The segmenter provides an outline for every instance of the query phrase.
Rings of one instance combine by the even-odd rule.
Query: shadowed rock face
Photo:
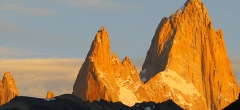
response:
[[[120,102],[115,102],[115,103],[102,100],[98,101],[94,101],[91,103],[87,101],[84,101],[78,97],[69,94],[66,94],[59,96],[49,99],[43,99],[31,97],[18,96],[13,99],[8,103],[4,105],[0,106],[0,109],[17,110],[146,110],[146,108],[151,108],[151,110],[184,110],[181,108],[172,101],[171,100],[161,103],[148,102],[138,103],[132,107],[129,107],[125,105]]]
[[[1,82],[0,80],[0,105],[4,104],[8,102],[16,96],[20,95],[18,94],[18,90],[16,86],[15,80],[14,79],[11,75],[10,72],[5,72],[3,78]]]
[[[121,63],[120,61],[115,53],[111,55],[109,35],[105,28],[103,27],[98,31],[93,41],[89,52],[79,72],[73,88],[73,94],[82,98],[82,99],[91,101],[103,99],[115,102],[120,101],[131,106],[138,102],[147,101],[162,102],[171,99],[183,108],[188,109],[200,110],[211,109],[222,109],[237,99],[238,91],[238,87],[236,79],[230,65],[224,41],[223,33],[221,29],[215,31],[212,24],[206,8],[200,0],[188,0],[185,4],[169,17],[164,17],[157,27],[155,34],[153,38],[140,74],[140,77],[134,66],[133,67],[130,60],[127,56]]]

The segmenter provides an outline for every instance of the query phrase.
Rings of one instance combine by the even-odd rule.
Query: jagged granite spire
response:
[[[79,72],[73,88],[73,94],[90,101],[104,99],[110,101],[120,101],[127,105],[131,106],[138,102],[146,101],[163,102],[170,99],[180,106],[185,109],[199,110],[216,109],[221,109],[237,99],[238,95],[238,86],[230,65],[230,63],[226,51],[222,30],[220,29],[215,32],[206,8],[200,0],[188,0],[185,4],[169,17],[166,17],[161,20],[153,38],[140,74],[142,81],[141,81],[136,69],[132,64],[129,58],[127,57],[121,62],[115,53],[111,56],[109,36],[105,28],[103,27],[98,31],[93,42],[89,52]]]
[[[3,78],[1,82],[0,80],[0,105],[4,104],[8,102],[16,96],[20,95],[18,94],[18,90],[16,86],[15,80],[14,79],[11,75],[10,72],[5,72]]]
[[[104,86],[105,85],[98,82],[97,76],[99,74],[95,72],[101,71],[106,72],[110,64],[110,54],[111,56],[110,49],[110,43],[108,33],[104,27],[102,26],[100,30],[97,33],[94,40],[93,41],[90,49],[84,63],[83,64],[81,69],[80,70],[77,78],[73,88],[73,94],[81,97],[82,99],[91,101],[96,100],[101,98],[105,98],[105,94],[101,94],[102,89],[105,89],[100,87]]]
[[[118,82],[120,78],[124,79],[135,80],[136,78],[132,79],[129,75],[133,76],[137,76],[139,82],[140,82],[140,78],[138,77],[138,73],[135,67],[132,66],[130,61],[128,57],[126,57],[124,61],[121,63],[115,52],[113,55],[111,55],[110,44],[109,38],[107,30],[103,27],[101,27],[101,28],[97,33],[86,58],[80,70],[77,78],[74,85],[73,90],[73,94],[78,96],[85,100],[89,100],[90,101],[104,99],[110,101],[115,101],[124,100],[130,97],[128,97],[121,94],[123,90],[119,87]],[[129,103],[131,102],[127,102],[125,103]],[[132,105],[136,102],[130,104],[132,104]]]
[[[201,95],[206,101],[207,107],[210,109],[221,109],[237,99],[238,93],[238,87],[236,79],[230,65],[224,41],[223,34],[221,29],[214,31],[214,29],[206,8],[203,3],[199,0],[188,0],[185,5],[173,14],[168,18],[163,18],[159,25],[153,38],[152,43],[149,49],[147,54],[146,59],[142,67],[144,71],[141,75],[142,78],[146,78],[146,81],[149,80],[160,72],[169,69],[175,72],[189,82],[193,83],[194,85]]]

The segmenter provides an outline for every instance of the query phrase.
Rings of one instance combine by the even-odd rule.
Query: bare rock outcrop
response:
[[[187,82],[192,83],[197,90],[200,94],[206,101],[208,108],[215,109],[221,109],[237,99],[238,95],[238,87],[237,82],[231,67],[228,57],[224,40],[223,34],[221,29],[214,31],[214,29],[206,8],[200,0],[188,0],[183,7],[178,10],[168,18],[163,18],[157,29],[152,41],[151,47],[149,48],[146,59],[142,67],[142,69],[146,72],[142,72],[141,77],[147,79],[145,80],[150,80],[162,71],[164,71],[168,69],[173,71],[186,80]]]
[[[15,80],[14,79],[11,75],[10,72],[5,72],[3,78],[1,82],[0,80],[0,105],[4,104],[8,102],[16,96],[20,95],[18,94],[18,90],[16,86]]]
[[[54,94],[52,91],[48,91],[46,97],[46,99],[50,99],[56,96]]]
[[[85,100],[89,100],[90,101],[103,99],[116,102],[117,101],[121,101],[131,105],[134,105],[137,100],[138,97],[141,98],[141,96],[135,96],[133,92],[135,92],[139,89],[134,90],[130,89],[130,86],[141,85],[142,85],[142,82],[141,82],[136,69],[132,64],[129,58],[127,57],[121,62],[117,56],[117,54],[115,53],[111,55],[110,44],[109,38],[107,30],[103,27],[101,27],[101,28],[97,33],[94,40],[93,41],[89,52],[80,70],[74,85],[73,90],[73,94],[78,96]],[[128,94],[128,96],[125,95]]]

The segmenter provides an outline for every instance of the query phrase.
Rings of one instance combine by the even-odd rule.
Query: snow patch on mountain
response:
[[[147,71],[146,68],[144,69],[141,71],[140,70],[140,75],[144,76],[142,78],[141,76],[141,81],[146,82],[147,80],[147,78],[145,76],[147,75]]]
[[[160,91],[162,97],[167,100],[167,99],[171,99],[176,103],[182,107],[185,108],[190,108],[193,106],[192,102],[194,102],[197,100],[202,99],[201,95],[200,94],[195,87],[191,82],[187,82],[184,78],[179,75],[174,71],[169,69],[165,69],[167,70],[160,72],[155,76],[153,80],[148,80],[150,81],[146,83],[152,88],[148,88],[151,92],[150,94],[156,95],[155,92],[156,91]]]
[[[166,84],[170,87],[171,91],[174,92],[174,90],[180,91],[182,93],[186,95],[195,96],[200,96],[200,93],[196,90],[195,86],[191,83],[189,83],[183,78],[176,73],[176,72],[169,69],[166,69],[166,70],[160,73],[161,74],[161,78],[160,82]]]
[[[120,87],[119,101],[120,101],[124,104],[129,105],[127,106],[132,106],[137,102],[139,102],[136,97],[134,93],[130,90],[123,86]]]
[[[147,80],[147,78],[144,76],[144,77],[140,79],[144,82],[148,81]]]
[[[124,79],[120,78],[117,80],[117,84],[120,90],[118,91],[120,92],[118,98],[119,96],[119,101],[120,101],[124,104],[129,106],[133,106],[135,103],[140,102],[135,95],[134,92],[135,91],[136,91],[138,87],[139,89],[140,84],[136,83],[133,82],[129,76],[127,79]],[[131,86],[132,85],[134,86]]]

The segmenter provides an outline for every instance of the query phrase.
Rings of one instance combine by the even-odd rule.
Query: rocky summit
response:
[[[120,101],[127,105],[132,106],[136,103],[146,101],[163,102],[170,99],[180,106],[185,109],[199,110],[216,109],[222,109],[234,101],[238,98],[238,85],[229,61],[224,40],[224,36],[221,28],[215,31],[205,6],[200,0],[188,0],[185,4],[169,17],[164,17],[159,24],[154,35],[140,74],[137,72],[136,67],[132,65],[131,60],[127,57],[121,62],[116,53],[112,53],[110,47],[110,40],[107,30],[103,27],[98,31],[85,60],[77,76],[73,89],[73,94],[80,97],[85,100],[93,101],[102,99],[115,102]]]
[[[55,96],[53,92],[52,91],[48,91],[46,97],[46,99],[50,99],[54,97]]]
[[[3,78],[1,82],[0,80],[0,105],[2,105],[8,102],[16,96],[20,95],[18,94],[18,90],[16,86],[15,80],[14,79],[11,75],[10,72],[5,72]]]
[[[104,99],[108,101],[121,101],[126,104],[133,105],[144,97],[143,94],[147,94],[146,92],[142,91],[143,92],[141,96],[137,96],[133,93],[138,93],[137,91],[144,88],[142,87],[143,83],[140,78],[136,69],[132,64],[129,58],[127,57],[121,62],[115,53],[111,55],[110,44],[108,33],[106,29],[103,26],[97,33],[91,47],[89,52],[80,70],[74,85],[73,94],[78,96],[85,100],[93,101],[96,100]]]
[[[194,85],[195,89],[199,92],[200,96],[204,99],[206,104],[208,108],[215,109],[220,109],[226,106],[231,102],[237,99],[238,95],[238,85],[230,64],[227,53],[222,30],[218,29],[216,32],[214,29],[206,8],[200,0],[188,0],[184,5],[168,18],[163,18],[159,25],[153,38],[152,43],[147,53],[146,59],[142,67],[144,71],[141,73],[141,77],[150,80],[159,74],[159,72],[169,70],[173,71],[181,77],[186,80],[187,83]]]

